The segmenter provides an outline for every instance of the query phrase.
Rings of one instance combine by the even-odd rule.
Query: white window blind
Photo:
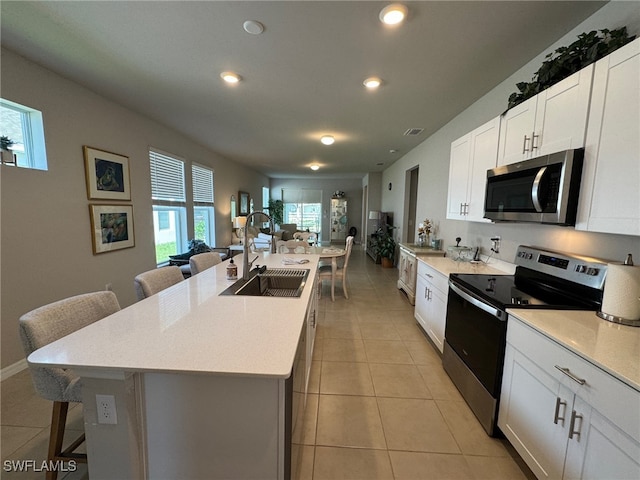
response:
[[[282,189],[282,199],[283,203],[321,203],[322,199],[322,190],[304,189]]]
[[[212,170],[198,165],[192,165],[192,174],[193,196],[194,203],[214,204],[214,195],[213,172]]]
[[[152,199],[161,201],[172,202],[186,202],[184,168],[184,161],[165,153],[155,150],[149,150],[150,162],[152,194]]]

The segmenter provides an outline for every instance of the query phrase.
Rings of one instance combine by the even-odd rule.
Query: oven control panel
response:
[[[607,266],[607,262],[604,260],[562,252],[553,251],[539,247],[521,246],[518,247],[515,260],[516,265],[523,266],[529,269],[552,275],[577,283],[594,288],[603,289]]]

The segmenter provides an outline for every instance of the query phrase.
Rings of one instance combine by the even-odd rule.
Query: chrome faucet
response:
[[[246,226],[243,233],[243,242],[244,246],[243,255],[243,279],[248,281],[249,277],[249,273],[253,264],[258,257],[256,256],[253,260],[249,261],[249,245],[247,241],[247,232],[250,221],[254,215],[260,214],[265,216],[268,220],[270,225],[271,239],[271,253],[276,253],[275,239],[273,235],[274,227],[274,223],[271,217],[265,213],[261,211],[256,211],[249,214],[246,218]]]

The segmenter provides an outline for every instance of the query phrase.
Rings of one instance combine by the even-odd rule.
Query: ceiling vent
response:
[[[406,130],[403,135],[406,136],[416,136],[421,134],[424,130],[423,128],[411,128],[407,130]]]

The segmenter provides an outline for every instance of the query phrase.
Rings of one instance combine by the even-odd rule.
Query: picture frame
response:
[[[247,216],[249,213],[249,206],[250,200],[249,193],[241,191],[239,191],[239,195],[238,215],[241,216]]]
[[[93,251],[94,255],[107,252],[135,247],[133,205],[115,205],[89,204],[91,224],[92,240]]]
[[[129,166],[129,157],[111,152],[101,150],[85,145],[83,149],[85,162],[85,166],[87,193],[89,199],[120,200],[127,201],[131,201]]]

